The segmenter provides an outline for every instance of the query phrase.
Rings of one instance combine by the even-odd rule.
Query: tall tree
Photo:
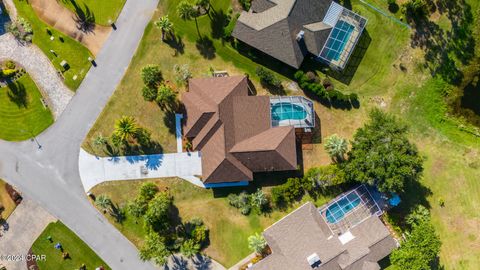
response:
[[[201,247],[199,243],[195,243],[197,242],[193,239],[188,239],[183,242],[180,248],[180,253],[188,258],[194,257],[193,256],[200,252]]]
[[[348,155],[349,159],[343,167],[348,180],[361,182],[376,186],[382,192],[403,192],[406,182],[417,181],[423,169],[423,159],[419,155],[418,151],[415,145],[410,143],[407,137],[408,126],[398,121],[394,116],[387,114],[378,109],[375,109],[370,112],[370,120],[363,127],[358,129],[354,135],[352,143],[352,148]]]
[[[166,15],[161,17],[156,21],[154,22],[155,26],[159,28],[161,31],[162,35],[161,38],[163,42],[165,39],[165,35],[166,33],[171,34],[171,33],[173,29],[173,23],[169,20],[168,15]]]
[[[432,224],[428,221],[424,221],[414,225],[410,233],[399,249],[394,250],[390,256],[390,259],[393,269],[398,270],[408,269],[411,270],[428,270],[432,269],[439,255],[441,244],[440,240]]]
[[[255,234],[248,237],[248,245],[251,250],[259,254],[262,253],[267,244],[266,241],[263,236],[258,233]]]
[[[123,116],[123,117],[116,121],[114,129],[114,137],[115,141],[121,142],[125,143],[132,139],[136,137],[140,130],[140,129],[137,124],[135,118],[131,116]]]
[[[340,137],[336,134],[334,134],[329,137],[327,137],[325,143],[324,147],[325,149],[333,160],[339,162],[344,160],[344,156],[348,149],[348,143],[346,139]]]
[[[199,14],[197,9],[191,4],[188,1],[184,0],[177,5],[177,12],[179,17],[184,20],[190,20],[194,19],[195,21],[197,32],[200,37],[200,32],[199,30],[197,18]]]
[[[196,0],[195,3],[197,7],[197,8],[205,10],[206,13],[208,14],[210,10],[211,6],[211,4],[210,0]]]
[[[156,233],[154,232],[149,232],[145,238],[144,244],[140,250],[140,258],[145,261],[148,260],[153,260],[157,265],[162,266],[166,264],[170,255],[170,253],[167,248],[165,244],[165,239]]]
[[[166,230],[169,226],[169,215],[173,200],[169,194],[165,192],[160,192],[149,202],[147,211],[144,216],[146,224],[156,231],[162,231]]]

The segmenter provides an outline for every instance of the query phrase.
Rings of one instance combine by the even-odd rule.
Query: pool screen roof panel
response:
[[[342,69],[345,67],[365,27],[367,20],[363,17],[347,9],[343,8],[342,12],[339,14],[334,26],[326,42],[318,57],[332,66]]]

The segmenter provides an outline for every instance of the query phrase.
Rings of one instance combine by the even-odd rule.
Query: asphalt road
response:
[[[97,253],[112,269],[156,269],[150,262],[142,262],[138,257],[138,250],[88,202],[81,184],[78,168],[78,161],[80,146],[82,141],[119,83],[127,68],[143,35],[144,29],[157,6],[158,0],[128,0],[116,24],[118,29],[113,32],[98,55],[96,61],[98,66],[91,69],[81,85],[63,113],[52,126],[34,140],[17,143],[0,141],[0,177],[19,188],[25,197],[34,200],[69,227]],[[42,147],[38,148],[37,141]]]

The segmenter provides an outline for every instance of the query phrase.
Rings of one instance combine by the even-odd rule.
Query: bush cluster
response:
[[[333,85],[329,79],[325,79],[323,85],[317,82],[316,77],[310,76],[302,71],[297,71],[294,75],[295,80],[297,81],[300,87],[305,91],[315,95],[319,99],[324,101],[328,101],[334,103],[347,104],[358,103],[358,94],[352,93],[347,95],[337,90],[333,89]]]
[[[281,80],[276,77],[272,72],[262,67],[257,67],[256,71],[256,75],[260,78],[260,81],[263,86],[268,88],[271,87],[280,88],[282,87],[281,82]]]
[[[243,10],[248,11],[250,9],[252,0],[239,0],[240,5],[241,5]]]
[[[255,193],[249,194],[245,192],[238,194],[229,194],[227,198],[230,205],[240,210],[243,215],[248,215],[252,209],[256,209],[260,212],[264,212],[268,207],[269,201],[267,197],[264,192],[259,188]]]

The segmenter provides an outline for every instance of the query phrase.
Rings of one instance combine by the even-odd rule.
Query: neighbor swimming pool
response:
[[[307,113],[304,107],[303,106],[287,102],[280,102],[271,105],[271,111],[272,119],[277,121],[288,120],[302,120],[306,118],[307,117]]]
[[[342,53],[352,33],[355,28],[353,25],[342,20],[338,20],[326,44],[326,50],[322,51],[322,56],[329,60],[335,60],[335,61],[339,60]]]
[[[325,212],[326,218],[329,223],[335,223],[339,221],[349,212],[357,206],[359,205],[361,200],[359,196],[354,192],[352,192],[335,202],[327,208]]]

